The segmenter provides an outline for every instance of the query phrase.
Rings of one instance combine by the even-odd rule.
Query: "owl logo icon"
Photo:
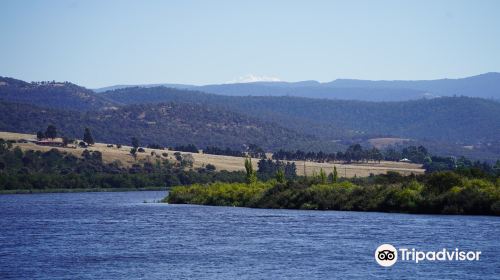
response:
[[[397,260],[397,249],[393,246],[390,244],[382,244],[376,249],[375,254],[375,259],[378,264],[385,267],[389,267],[395,264]]]

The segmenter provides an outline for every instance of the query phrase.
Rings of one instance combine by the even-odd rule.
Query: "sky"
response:
[[[465,77],[488,72],[500,72],[500,1],[456,1],[402,1],[278,1],[189,1],[102,1],[40,0],[36,1],[0,0],[0,75],[31,81],[51,80],[68,81],[91,88],[122,84],[172,83],[205,84],[267,80],[301,81],[306,80],[330,81],[339,78],[382,80],[412,80]]]

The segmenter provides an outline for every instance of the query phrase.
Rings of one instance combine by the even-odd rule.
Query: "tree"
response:
[[[186,146],[182,146],[184,145],[178,146],[177,145],[174,149],[178,151],[189,152],[194,153],[198,153],[199,151],[197,147],[193,144],[189,144]]]
[[[338,178],[338,174],[336,166],[334,166],[333,175],[333,183],[336,183]]]
[[[321,167],[320,171],[319,176],[321,183],[322,184],[326,184],[327,180],[327,177],[325,172]]]
[[[136,137],[132,137],[131,141],[132,147],[134,147],[136,150],[139,146],[139,141]]]
[[[368,153],[370,154],[369,156],[373,161],[377,161],[379,163],[383,158],[382,153],[377,148],[373,147],[371,151]]]
[[[285,173],[282,168],[279,168],[276,173],[276,180],[280,183],[285,183]]]
[[[38,131],[37,134],[37,138],[39,141],[45,138],[45,135],[43,131]]]
[[[265,151],[260,147],[255,144],[249,144],[248,149],[248,155],[249,153],[250,157],[259,158],[266,158]]]
[[[67,146],[70,141],[67,137],[64,137],[62,138],[63,142],[63,146]]]
[[[206,168],[206,170],[210,171],[214,171],[216,170],[216,166],[212,164],[207,164],[205,168]]]
[[[181,165],[181,166],[186,167],[192,167],[194,162],[194,157],[190,154],[184,154],[183,156],[182,154]]]
[[[130,152],[130,153],[134,158],[135,160],[137,157],[137,147],[136,149],[135,147],[131,149]]]
[[[45,135],[48,139],[49,138],[53,139],[57,137],[57,130],[55,126],[53,125],[49,125],[46,130]]]
[[[245,161],[246,176],[246,180],[248,184],[252,184],[256,183],[257,179],[255,170],[253,168],[252,161],[251,163],[251,158],[246,158]]]
[[[85,128],[83,139],[83,141],[87,143],[88,145],[92,145],[94,144],[94,140],[91,133],[89,128]]]

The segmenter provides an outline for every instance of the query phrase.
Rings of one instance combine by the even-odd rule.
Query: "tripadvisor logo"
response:
[[[480,257],[481,251],[462,251],[457,248],[454,250],[449,250],[445,248],[438,251],[421,251],[414,249],[402,248],[396,249],[392,244],[382,244],[375,250],[375,259],[378,264],[385,267],[389,267],[395,264],[398,260],[398,252],[400,257],[400,261],[408,261],[416,263],[424,261],[479,261]]]
[[[391,266],[395,264],[398,258],[398,253],[395,247],[389,244],[383,244],[379,246],[375,252],[375,259],[379,265],[386,267],[387,267]]]

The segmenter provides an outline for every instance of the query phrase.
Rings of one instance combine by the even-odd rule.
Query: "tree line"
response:
[[[181,162],[171,161],[161,158],[156,158],[149,161],[139,162],[127,167],[120,162],[104,163],[101,152],[84,149],[80,157],[54,149],[45,152],[29,150],[25,151],[13,146],[12,142],[0,139],[0,190],[36,190],[59,189],[130,189],[153,188],[166,188],[178,185],[187,185],[195,183],[200,183],[204,184],[217,181],[230,182],[245,182],[244,172],[215,171],[214,166],[194,169]],[[185,161],[183,156],[180,161]]]
[[[282,160],[299,160],[306,161],[325,162],[342,161],[347,162],[376,161],[380,162],[384,157],[381,151],[374,147],[370,149],[365,149],[359,144],[355,144],[348,147],[348,148],[345,152],[340,151],[336,153],[326,153],[322,151],[316,152],[306,152],[301,150],[291,151],[285,151],[281,149],[273,154],[273,159]]]
[[[288,180],[284,179],[283,168],[277,171],[274,178],[264,181],[259,180],[251,164],[251,159],[247,157],[245,161],[246,177],[246,183],[224,183],[218,182],[207,185],[196,184],[189,186],[173,187],[164,201],[170,203],[264,208],[317,210],[370,211],[437,214],[500,215],[500,161],[493,168],[482,166],[456,168],[452,171],[438,171],[421,175],[414,175],[404,176],[395,172],[361,178],[337,178],[335,173],[330,181],[323,171],[319,175]]]
[[[48,125],[45,131],[41,130],[38,131],[36,135],[37,140],[52,139],[52,140],[58,137],[58,131],[56,127],[56,126],[52,125]],[[83,136],[83,142],[78,143],[81,146],[86,146],[95,144],[95,143],[94,139],[90,130],[88,127],[84,129]],[[61,136],[63,145],[66,146],[67,144],[75,142],[75,140],[64,136]]]

